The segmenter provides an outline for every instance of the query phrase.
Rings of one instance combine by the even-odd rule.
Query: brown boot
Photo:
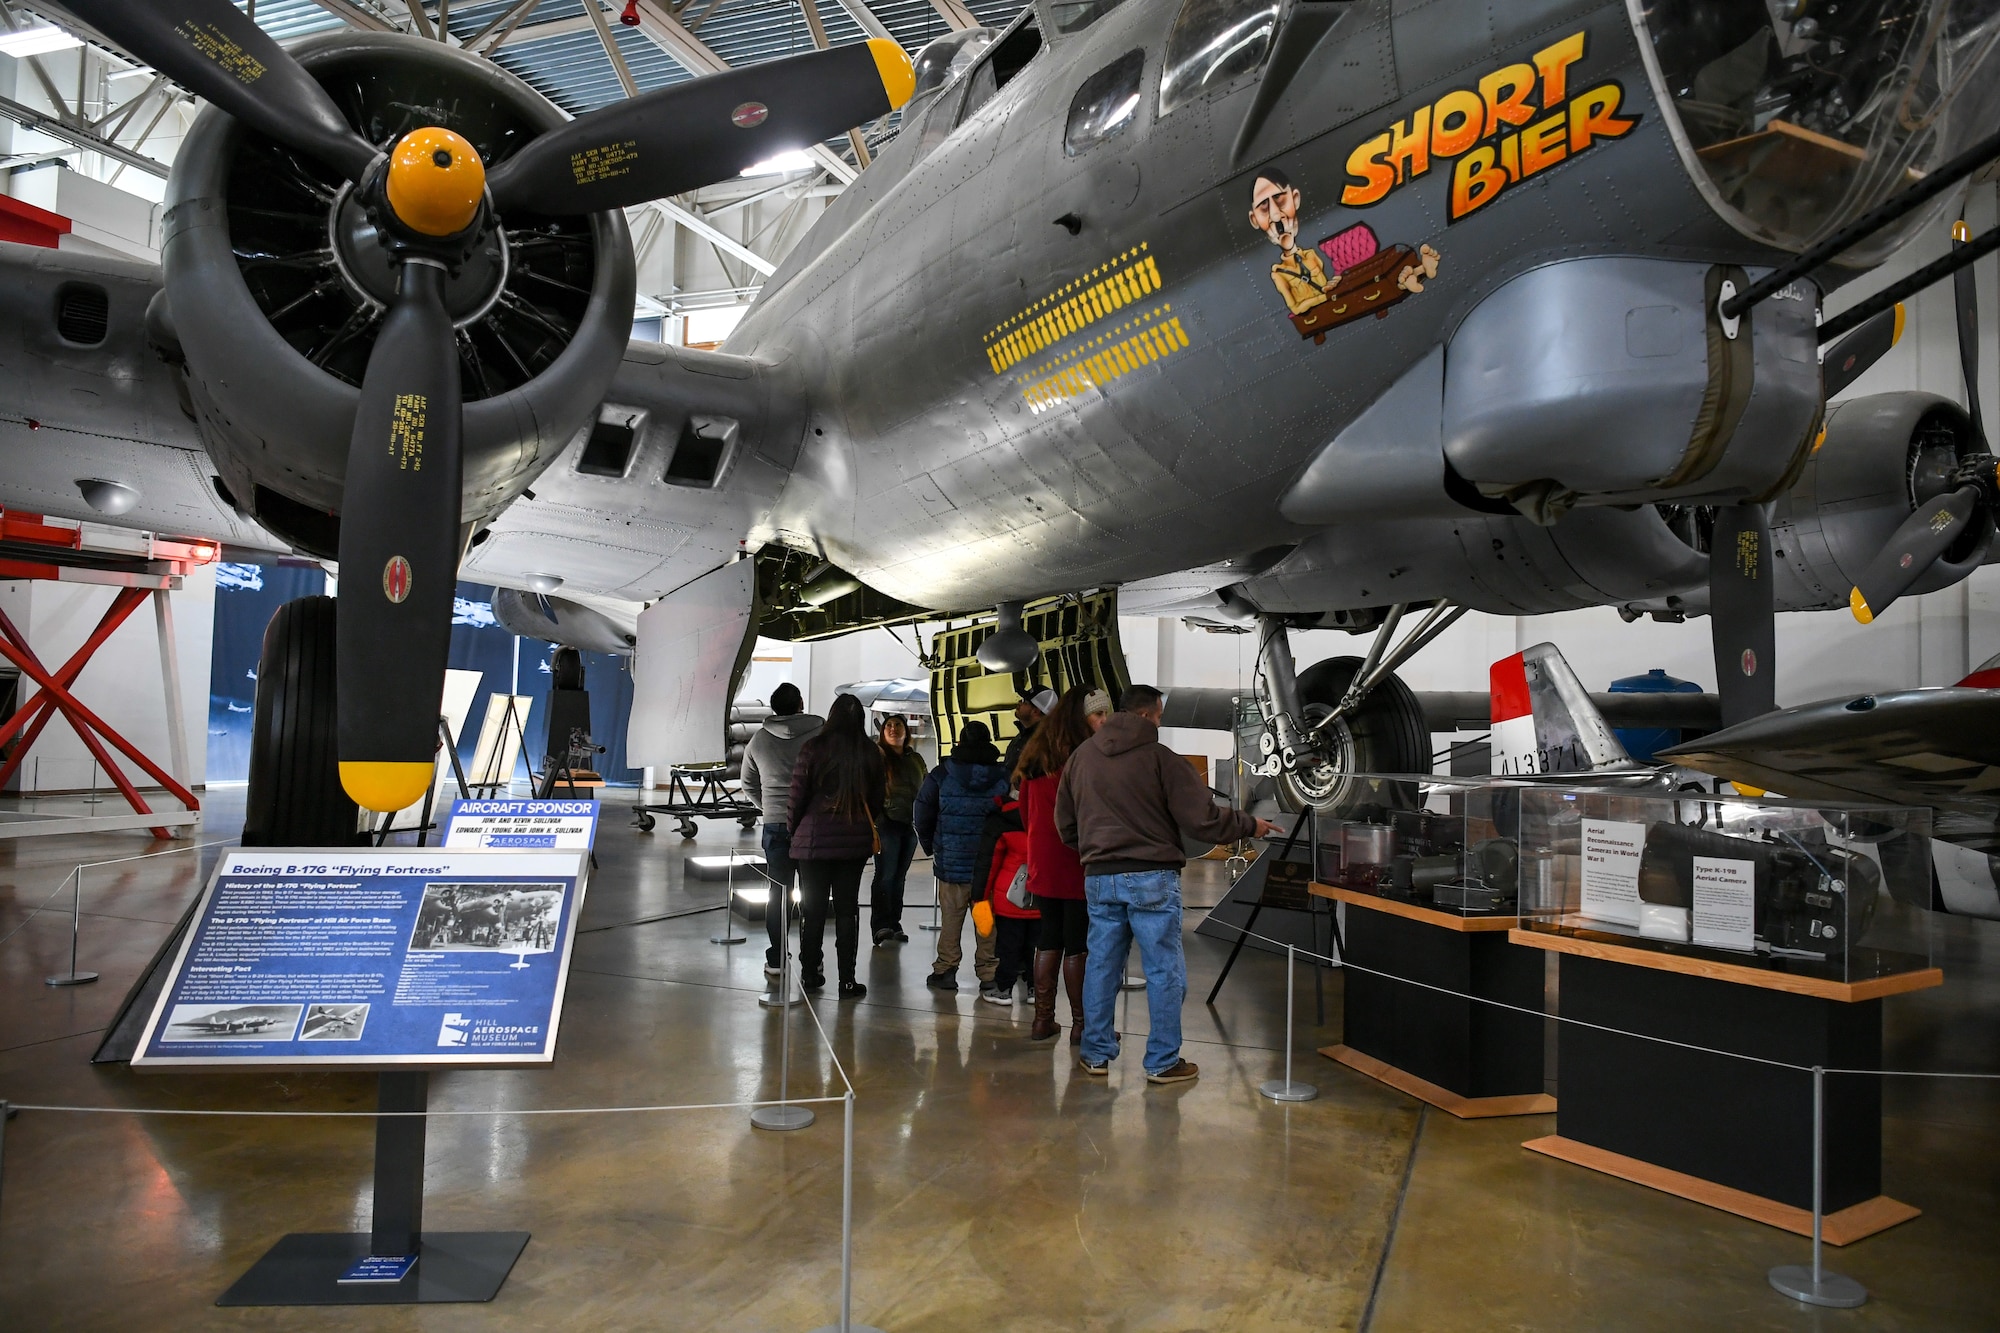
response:
[[[1074,1045],[1081,1043],[1084,1024],[1084,1010],[1083,993],[1085,969],[1087,954],[1065,956],[1062,960],[1062,973],[1071,1008],[1073,1022],[1070,1033],[1070,1043]]]
[[[1062,1031],[1055,1020],[1058,977],[1061,967],[1062,955],[1060,950],[1040,950],[1035,953],[1033,978],[1034,998],[1034,1015],[1029,1040],[1037,1042],[1051,1040]]]

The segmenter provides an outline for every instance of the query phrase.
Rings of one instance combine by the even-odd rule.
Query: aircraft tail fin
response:
[[[1963,688],[1980,688],[1989,689],[2000,688],[2000,655],[1996,655],[1982,663],[1963,679],[1957,682],[1957,686]]]
[[[1622,769],[1636,766],[1557,647],[1545,642],[1493,663],[1490,672],[1492,773],[1506,776]]]

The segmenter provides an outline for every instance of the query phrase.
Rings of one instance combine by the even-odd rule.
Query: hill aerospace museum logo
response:
[[[1585,33],[1578,31],[1534,53],[1530,61],[1505,65],[1480,78],[1474,87],[1451,90],[1355,147],[1346,164],[1350,179],[1342,191],[1341,202],[1352,209],[1371,206],[1431,171],[1435,162],[1453,160],[1447,218],[1453,223],[1493,201],[1505,190],[1600,143],[1624,137],[1640,122],[1637,114],[1619,115],[1626,96],[1618,81],[1604,81],[1570,97],[1571,68],[1585,56]]]

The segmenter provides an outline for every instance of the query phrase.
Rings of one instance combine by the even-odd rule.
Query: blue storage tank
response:
[[[1654,762],[1656,752],[1679,743],[1682,737],[1681,730],[1676,728],[1650,728],[1646,729],[1615,729],[1615,736],[1634,759],[1644,762]],[[1629,676],[1612,680],[1609,689],[1613,693],[1703,693],[1702,685],[1668,675],[1663,669],[1654,668],[1642,675]]]

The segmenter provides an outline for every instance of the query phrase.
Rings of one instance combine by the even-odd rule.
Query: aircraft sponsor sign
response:
[[[395,848],[234,850],[220,858],[141,1038],[134,1067],[501,1066],[549,1064],[553,1059],[575,927],[587,876],[587,841],[581,849],[520,850]]]
[[[599,808],[596,800],[460,799],[453,802],[445,826],[443,845],[448,849],[471,848],[519,849],[590,849],[593,844]]]

